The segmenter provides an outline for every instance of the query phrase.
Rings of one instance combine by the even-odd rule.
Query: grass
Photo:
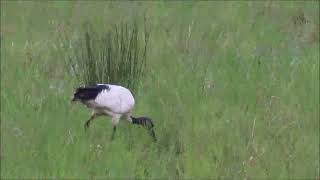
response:
[[[120,84],[136,92],[141,82],[141,78],[144,74],[146,64],[148,36],[147,28],[144,21],[143,32],[138,25],[138,18],[133,18],[125,22],[121,22],[111,26],[111,28],[99,33],[91,27],[94,26],[87,22],[85,26],[86,31],[82,32],[83,38],[72,39],[66,35],[57,42],[63,44],[63,48],[59,48],[62,54],[66,54],[66,67],[72,69],[71,76],[76,76],[78,81],[86,85],[92,85],[103,82],[107,82],[111,84]]]
[[[118,178],[175,179],[179,178],[192,179],[247,179],[315,179],[319,177],[319,2],[314,1],[302,2],[192,2],[85,2],[55,1],[49,2],[1,1],[1,179],[86,178]],[[79,105],[71,106],[69,101],[75,87],[79,85],[77,78],[71,75],[66,65],[66,54],[62,51],[58,39],[62,36],[75,38],[80,37],[83,23],[90,22],[98,29],[105,29],[122,20],[129,20],[134,14],[142,19],[146,13],[151,31],[148,46],[146,74],[142,77],[141,88],[134,91],[137,102],[134,115],[148,115],[154,119],[159,142],[155,145],[144,129],[121,122],[114,141],[109,141],[111,130],[110,120],[106,118],[98,118],[92,125],[88,133],[84,133],[83,124],[89,116],[89,110]]]

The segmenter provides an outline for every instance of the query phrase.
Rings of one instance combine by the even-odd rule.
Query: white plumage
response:
[[[134,124],[142,125],[148,128],[150,132],[152,137],[156,140],[154,131],[153,130],[153,123],[151,119],[147,117],[140,117],[136,118],[131,116],[133,108],[134,108],[135,102],[134,98],[132,94],[128,89],[118,85],[104,84],[96,84],[95,86],[79,87],[74,94],[72,101],[79,101],[88,106],[88,108],[92,109],[92,113],[90,119],[86,121],[85,125],[85,129],[88,129],[91,121],[95,118],[103,115],[111,117],[113,126],[113,132],[111,138],[113,139],[116,130],[116,126],[119,122],[120,119],[125,119]]]
[[[129,113],[133,108],[135,104],[135,101],[133,96],[131,92],[127,89],[123,87],[115,85],[107,85],[110,87],[110,91],[105,89],[97,95],[96,99],[94,100],[98,107],[105,107],[109,109],[113,112],[115,113],[122,114]]]

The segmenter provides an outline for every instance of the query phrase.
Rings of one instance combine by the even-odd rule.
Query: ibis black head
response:
[[[131,115],[132,123],[134,124],[141,125],[147,128],[150,134],[154,140],[155,141],[157,141],[156,136],[154,130],[154,125],[152,119],[148,117],[132,117]]]

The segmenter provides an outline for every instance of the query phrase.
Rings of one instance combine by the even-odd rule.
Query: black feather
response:
[[[100,92],[104,90],[110,90],[110,87],[107,85],[102,85],[98,84],[100,85],[91,86],[81,87],[77,88],[75,93],[74,94],[74,100],[78,100],[76,99],[83,101],[91,100],[95,99]]]

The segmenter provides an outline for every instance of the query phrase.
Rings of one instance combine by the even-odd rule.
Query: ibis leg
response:
[[[111,142],[114,138],[114,137],[116,130],[116,126],[113,126],[113,129],[111,137]]]
[[[92,114],[90,118],[85,122],[84,127],[86,131],[89,127],[90,125],[90,123],[97,115],[96,114]]]
[[[119,122],[119,121],[121,117],[122,116],[118,114],[114,114],[112,117],[113,131],[112,130],[111,140],[115,139],[114,138],[115,133],[116,131],[116,127]]]

